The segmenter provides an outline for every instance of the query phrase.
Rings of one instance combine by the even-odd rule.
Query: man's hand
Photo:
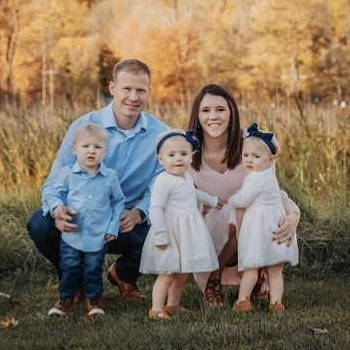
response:
[[[274,232],[273,233],[273,240],[278,242],[278,244],[285,243],[289,246],[291,245],[295,236],[295,233],[299,222],[300,216],[298,213],[291,213],[287,215],[282,219],[281,220],[279,224],[279,228]]]
[[[58,205],[53,211],[53,215],[55,222],[55,224],[56,228],[62,232],[69,232],[76,231],[78,227],[77,224],[71,222],[74,215],[77,214],[77,211],[70,209],[63,205]]]
[[[134,209],[130,210],[125,210],[121,215],[120,229],[121,233],[126,233],[131,231],[134,229],[135,225],[140,224],[142,220],[141,217],[140,213],[138,209]]]

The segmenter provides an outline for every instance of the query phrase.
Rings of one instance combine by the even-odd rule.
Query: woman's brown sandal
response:
[[[223,299],[221,280],[217,278],[213,279],[209,279],[204,293],[204,301],[210,305],[214,306],[221,307],[224,305],[224,297]]]

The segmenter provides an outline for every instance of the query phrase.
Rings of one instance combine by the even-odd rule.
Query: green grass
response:
[[[34,272],[26,274],[17,273],[13,276],[0,280],[0,290],[11,294],[20,304],[12,306],[4,299],[0,299],[0,314],[14,317],[19,322],[15,328],[0,329],[0,350],[37,349],[65,349],[69,350],[90,349],[219,349],[227,350],[232,349],[299,349],[336,350],[347,349],[350,342],[350,316],[349,312],[350,288],[350,280],[348,275],[310,274],[303,272],[301,268],[287,270],[285,299],[286,311],[284,315],[270,315],[267,309],[267,301],[254,301],[258,311],[247,315],[238,315],[230,310],[238,289],[225,287],[226,305],[223,309],[207,308],[202,303],[200,294],[192,281],[186,287],[182,304],[192,310],[189,314],[175,316],[170,322],[150,322],[146,316],[151,303],[150,296],[153,278],[143,276],[140,280],[141,286],[148,294],[146,301],[127,303],[121,300],[115,288],[105,282],[105,306],[106,316],[91,323],[84,321],[84,308],[74,310],[68,317],[58,318],[46,316],[48,309],[52,307],[57,297],[57,287],[54,275]]]

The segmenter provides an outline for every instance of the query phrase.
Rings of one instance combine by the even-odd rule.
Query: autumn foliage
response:
[[[106,92],[106,62],[112,63],[127,57],[138,57],[150,64],[153,72],[153,90],[152,101],[157,104],[174,103],[186,106],[193,93],[205,82],[220,82],[226,85],[239,96],[257,96],[262,99],[273,98],[283,98],[297,94],[312,101],[319,101],[326,98],[341,101],[349,98],[348,82],[350,78],[350,31],[346,14],[350,14],[350,2],[346,0],[292,0],[238,0],[234,1],[220,0],[71,0],[1,0],[0,5],[0,102],[16,101],[26,105],[40,102],[44,105],[54,105],[63,99],[72,104],[95,102]]]

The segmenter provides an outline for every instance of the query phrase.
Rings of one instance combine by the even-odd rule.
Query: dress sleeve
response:
[[[239,208],[245,208],[251,204],[261,191],[263,186],[263,179],[256,174],[250,173],[252,174],[247,175],[244,180],[242,188],[235,195],[231,196],[228,200],[228,204],[234,207]]]
[[[171,190],[171,183],[169,179],[165,176],[163,176],[167,174],[162,174],[157,177],[153,185],[151,190],[150,209],[150,217],[152,228],[155,234],[155,245],[169,244],[169,238],[168,240],[167,230],[164,212],[167,200]]]
[[[219,197],[210,195],[207,193],[198,189],[196,189],[196,197],[198,202],[209,205],[211,207],[216,207],[218,203],[218,198]]]

